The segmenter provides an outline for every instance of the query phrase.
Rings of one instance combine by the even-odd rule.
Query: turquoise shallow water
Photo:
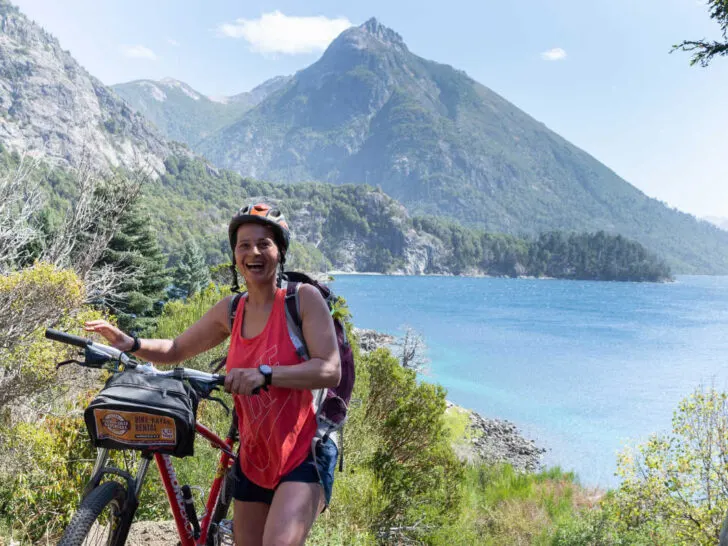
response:
[[[547,450],[545,463],[576,471],[584,485],[616,486],[616,453],[628,442],[644,440],[651,432],[668,431],[677,402],[701,384],[728,389],[728,277],[679,276],[676,283],[654,284],[515,279],[338,275],[333,286],[336,292],[347,299],[357,327],[371,328],[397,335],[408,325],[422,334],[428,347],[429,369],[422,378],[445,385],[450,400],[488,416],[509,419]]]

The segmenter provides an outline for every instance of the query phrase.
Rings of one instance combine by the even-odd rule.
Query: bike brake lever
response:
[[[195,391],[199,394],[201,398],[206,399],[212,400],[221,404],[226,411],[229,416],[230,413],[230,409],[220,398],[212,396],[212,393],[219,390],[217,385],[201,382],[194,379],[189,379],[188,381]]]
[[[57,363],[55,369],[57,370],[61,368],[63,366],[70,364],[74,364],[84,365],[82,364],[84,363],[74,359],[70,359]]]
[[[230,416],[230,410],[229,408],[220,398],[207,395],[207,399],[212,400],[220,404],[225,410],[228,416],[229,414]]]
[[[109,362],[113,360],[112,358],[105,354],[92,348],[91,346],[87,346],[84,351],[85,361],[82,365],[89,368],[94,368],[99,369]]]

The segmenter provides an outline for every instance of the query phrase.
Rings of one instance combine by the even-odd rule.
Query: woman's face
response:
[[[242,224],[238,229],[235,253],[236,266],[245,279],[247,284],[264,284],[275,280],[278,264],[280,260],[280,254],[275,242],[272,228],[256,223]]]

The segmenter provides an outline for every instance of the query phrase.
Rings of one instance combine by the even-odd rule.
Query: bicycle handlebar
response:
[[[89,339],[80,337],[53,329],[47,329],[45,332],[45,337],[52,340],[76,346],[82,348],[86,347],[93,342]]]
[[[198,381],[213,385],[224,386],[225,375],[207,373],[195,369],[179,367],[166,371],[160,371],[150,363],[142,364],[138,363],[120,350],[110,346],[94,342],[90,339],[81,337],[52,329],[47,329],[45,333],[46,338],[56,341],[95,351],[111,358],[120,360],[128,369],[132,369],[138,373]]]
[[[152,363],[140,364],[131,362],[128,366],[130,369],[134,369],[137,373],[166,377],[179,378],[187,380],[196,380],[205,382],[211,384],[223,386],[225,381],[225,375],[213,374],[189,368],[179,367],[171,370],[163,371],[156,369]]]
[[[78,336],[52,329],[46,329],[45,334],[45,338],[75,346],[88,350],[92,350],[107,356],[112,359],[119,359],[123,364],[128,365],[132,360],[127,354],[113,347],[91,341],[91,339]]]

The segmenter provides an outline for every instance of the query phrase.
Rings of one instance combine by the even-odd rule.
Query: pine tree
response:
[[[118,289],[119,298],[105,303],[116,316],[122,329],[142,332],[154,326],[157,316],[161,313],[162,304],[166,297],[166,289],[170,281],[166,267],[167,259],[161,251],[156,236],[152,230],[148,214],[135,206],[131,206],[120,221],[120,229],[111,240],[108,247],[98,265],[112,265],[116,268],[125,269],[130,273]]]
[[[210,283],[211,279],[209,269],[206,264],[204,255],[197,244],[192,240],[188,240],[184,246],[178,263],[174,271],[174,288],[172,292],[173,297],[182,298],[187,298],[198,292]]]
[[[715,56],[724,56],[728,55],[728,0],[708,0],[707,5],[710,11],[710,17],[718,23],[720,27],[722,36],[722,40],[686,40],[679,44],[673,46],[672,51],[680,50],[693,53],[690,63],[691,65],[698,64],[704,67],[708,66]]]

